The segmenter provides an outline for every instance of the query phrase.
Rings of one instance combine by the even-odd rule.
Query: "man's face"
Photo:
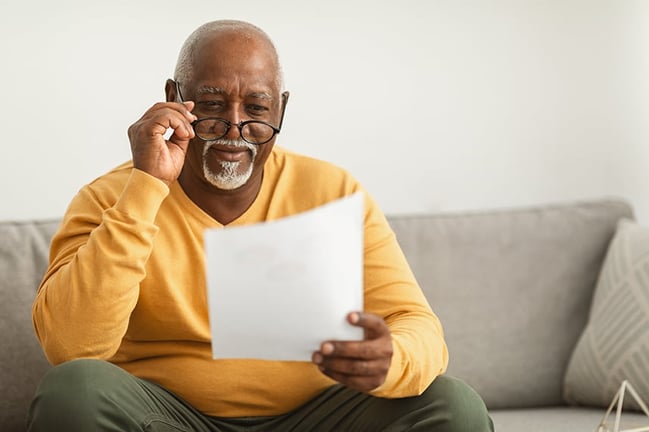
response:
[[[236,33],[223,33],[200,42],[194,61],[191,82],[179,82],[183,98],[195,102],[194,114],[199,118],[216,117],[227,120],[233,124],[224,138],[214,141],[205,141],[197,137],[191,141],[186,158],[185,169],[189,168],[193,175],[220,189],[237,189],[253,179],[260,182],[264,164],[272,149],[275,139],[260,145],[249,144],[241,139],[240,131],[235,125],[247,120],[260,120],[278,127],[281,105],[277,77],[277,66],[273,56],[263,41],[248,38]]]

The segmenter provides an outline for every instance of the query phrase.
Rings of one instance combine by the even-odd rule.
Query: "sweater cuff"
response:
[[[114,207],[114,209],[131,217],[136,220],[154,222],[160,207],[162,203],[169,193],[169,187],[162,181],[139,169],[133,168],[129,178],[121,194]]]

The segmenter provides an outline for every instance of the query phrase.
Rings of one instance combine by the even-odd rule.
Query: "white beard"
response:
[[[235,140],[220,139],[216,141],[209,141],[204,144],[203,155],[203,173],[208,182],[220,189],[227,190],[232,190],[243,186],[249,179],[252,173],[253,168],[257,153],[257,146],[246,142],[241,139]],[[239,172],[240,162],[221,161],[222,172],[214,173],[208,165],[206,156],[210,148],[213,144],[219,144],[237,147],[246,147],[252,154],[251,162],[248,168],[245,172]]]

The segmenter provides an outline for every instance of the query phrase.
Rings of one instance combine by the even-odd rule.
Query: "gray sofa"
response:
[[[602,199],[589,202],[576,202],[525,208],[467,213],[394,216],[388,218],[430,302],[444,324],[451,355],[449,373],[465,379],[484,397],[499,432],[595,431],[607,406],[579,407],[566,403],[565,375],[571,356],[587,323],[593,295],[608,248],[615,233],[618,220],[633,217],[632,207],[623,201]],[[0,430],[7,432],[22,431],[29,402],[39,379],[49,367],[34,337],[30,315],[31,302],[46,265],[49,239],[59,225],[57,219],[0,223],[0,336],[3,348],[0,354]],[[649,420],[638,413],[626,413],[626,421],[649,424]]]

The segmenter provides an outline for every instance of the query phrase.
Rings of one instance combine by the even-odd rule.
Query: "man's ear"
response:
[[[177,94],[177,89],[175,81],[171,79],[167,79],[166,81],[165,88],[166,102],[180,102],[180,98]]]

